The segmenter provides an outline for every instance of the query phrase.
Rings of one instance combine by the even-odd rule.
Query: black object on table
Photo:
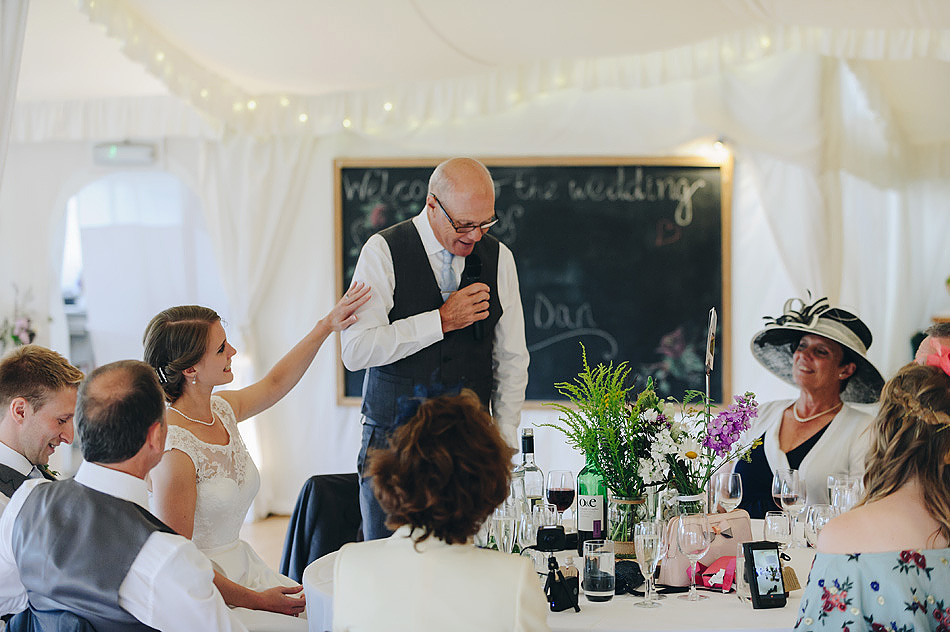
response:
[[[307,565],[314,560],[337,550],[345,544],[362,540],[358,477],[356,473],[316,475],[306,481],[299,495],[289,523],[280,564],[280,572],[298,582],[302,582],[302,575]]]

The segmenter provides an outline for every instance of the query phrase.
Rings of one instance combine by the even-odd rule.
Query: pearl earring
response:
[[[197,384],[197,378],[195,375],[193,378],[192,384],[195,385]]]

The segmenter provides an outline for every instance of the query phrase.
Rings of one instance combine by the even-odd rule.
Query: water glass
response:
[[[721,507],[727,512],[735,510],[742,501],[742,483],[740,473],[721,472],[715,476],[713,480],[715,503]]]
[[[654,608],[662,605],[657,601],[654,587],[654,577],[662,546],[662,537],[663,527],[662,523],[653,521],[645,521],[635,524],[634,541],[638,565],[645,580],[645,591],[644,600],[634,605],[641,607]]]
[[[538,529],[543,525],[541,508],[535,505],[531,511],[527,511],[521,514],[518,527],[518,544],[522,550],[537,544],[537,535]]]
[[[680,516],[677,532],[677,544],[681,553],[687,557],[693,568],[691,575],[690,592],[686,595],[681,595],[679,599],[685,599],[691,601],[697,601],[707,599],[706,595],[700,595],[696,590],[696,577],[698,570],[698,562],[708,551],[711,541],[709,522],[706,514],[690,514]]]
[[[859,477],[847,475],[834,475],[829,482],[830,494],[830,503],[842,513],[848,511],[856,505],[861,495],[861,480]]]
[[[614,543],[610,540],[586,540],[583,545],[584,562],[583,589],[586,597],[589,601],[596,602],[609,601],[613,597],[615,590],[615,566]]]
[[[787,548],[791,537],[790,518],[785,512],[770,511],[765,513],[764,534],[764,539],[770,541],[777,542],[783,550]]]
[[[743,602],[747,602],[751,601],[751,589],[747,580],[745,572],[744,550],[743,543],[739,542],[737,546],[735,578],[734,582],[735,584],[736,595],[739,600]]]

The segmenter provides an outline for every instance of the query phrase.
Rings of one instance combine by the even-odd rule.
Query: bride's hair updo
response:
[[[185,378],[183,371],[197,364],[203,356],[207,348],[210,326],[221,320],[219,315],[210,308],[192,305],[169,308],[161,312],[150,321],[143,336],[144,360],[156,370],[167,401],[173,402],[180,398],[184,390]]]
[[[924,503],[928,511],[941,525],[938,531],[945,539],[950,540],[950,442],[950,378],[941,368],[912,364],[903,367],[883,388],[880,410],[872,428],[871,447],[866,462],[866,473],[864,479],[866,495],[862,503],[878,500],[891,494],[916,477],[924,494]]]

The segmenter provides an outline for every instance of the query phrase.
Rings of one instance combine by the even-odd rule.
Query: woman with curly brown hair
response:
[[[489,630],[524,631],[547,630],[545,599],[536,573],[527,559],[474,547],[470,542],[481,524],[508,495],[512,452],[474,392],[464,389],[460,395],[435,397],[422,403],[414,416],[394,433],[389,448],[370,452],[369,475],[373,477],[376,496],[388,516],[386,526],[397,531],[387,539],[346,545],[338,552],[334,570],[333,630],[441,631]]]
[[[950,349],[945,348],[927,359],[928,365],[908,364],[884,386],[881,409],[875,421],[864,481],[867,494],[855,509],[831,521],[820,533],[818,551],[803,598],[797,630],[861,629],[876,630],[946,630],[950,619],[950,420]]]

